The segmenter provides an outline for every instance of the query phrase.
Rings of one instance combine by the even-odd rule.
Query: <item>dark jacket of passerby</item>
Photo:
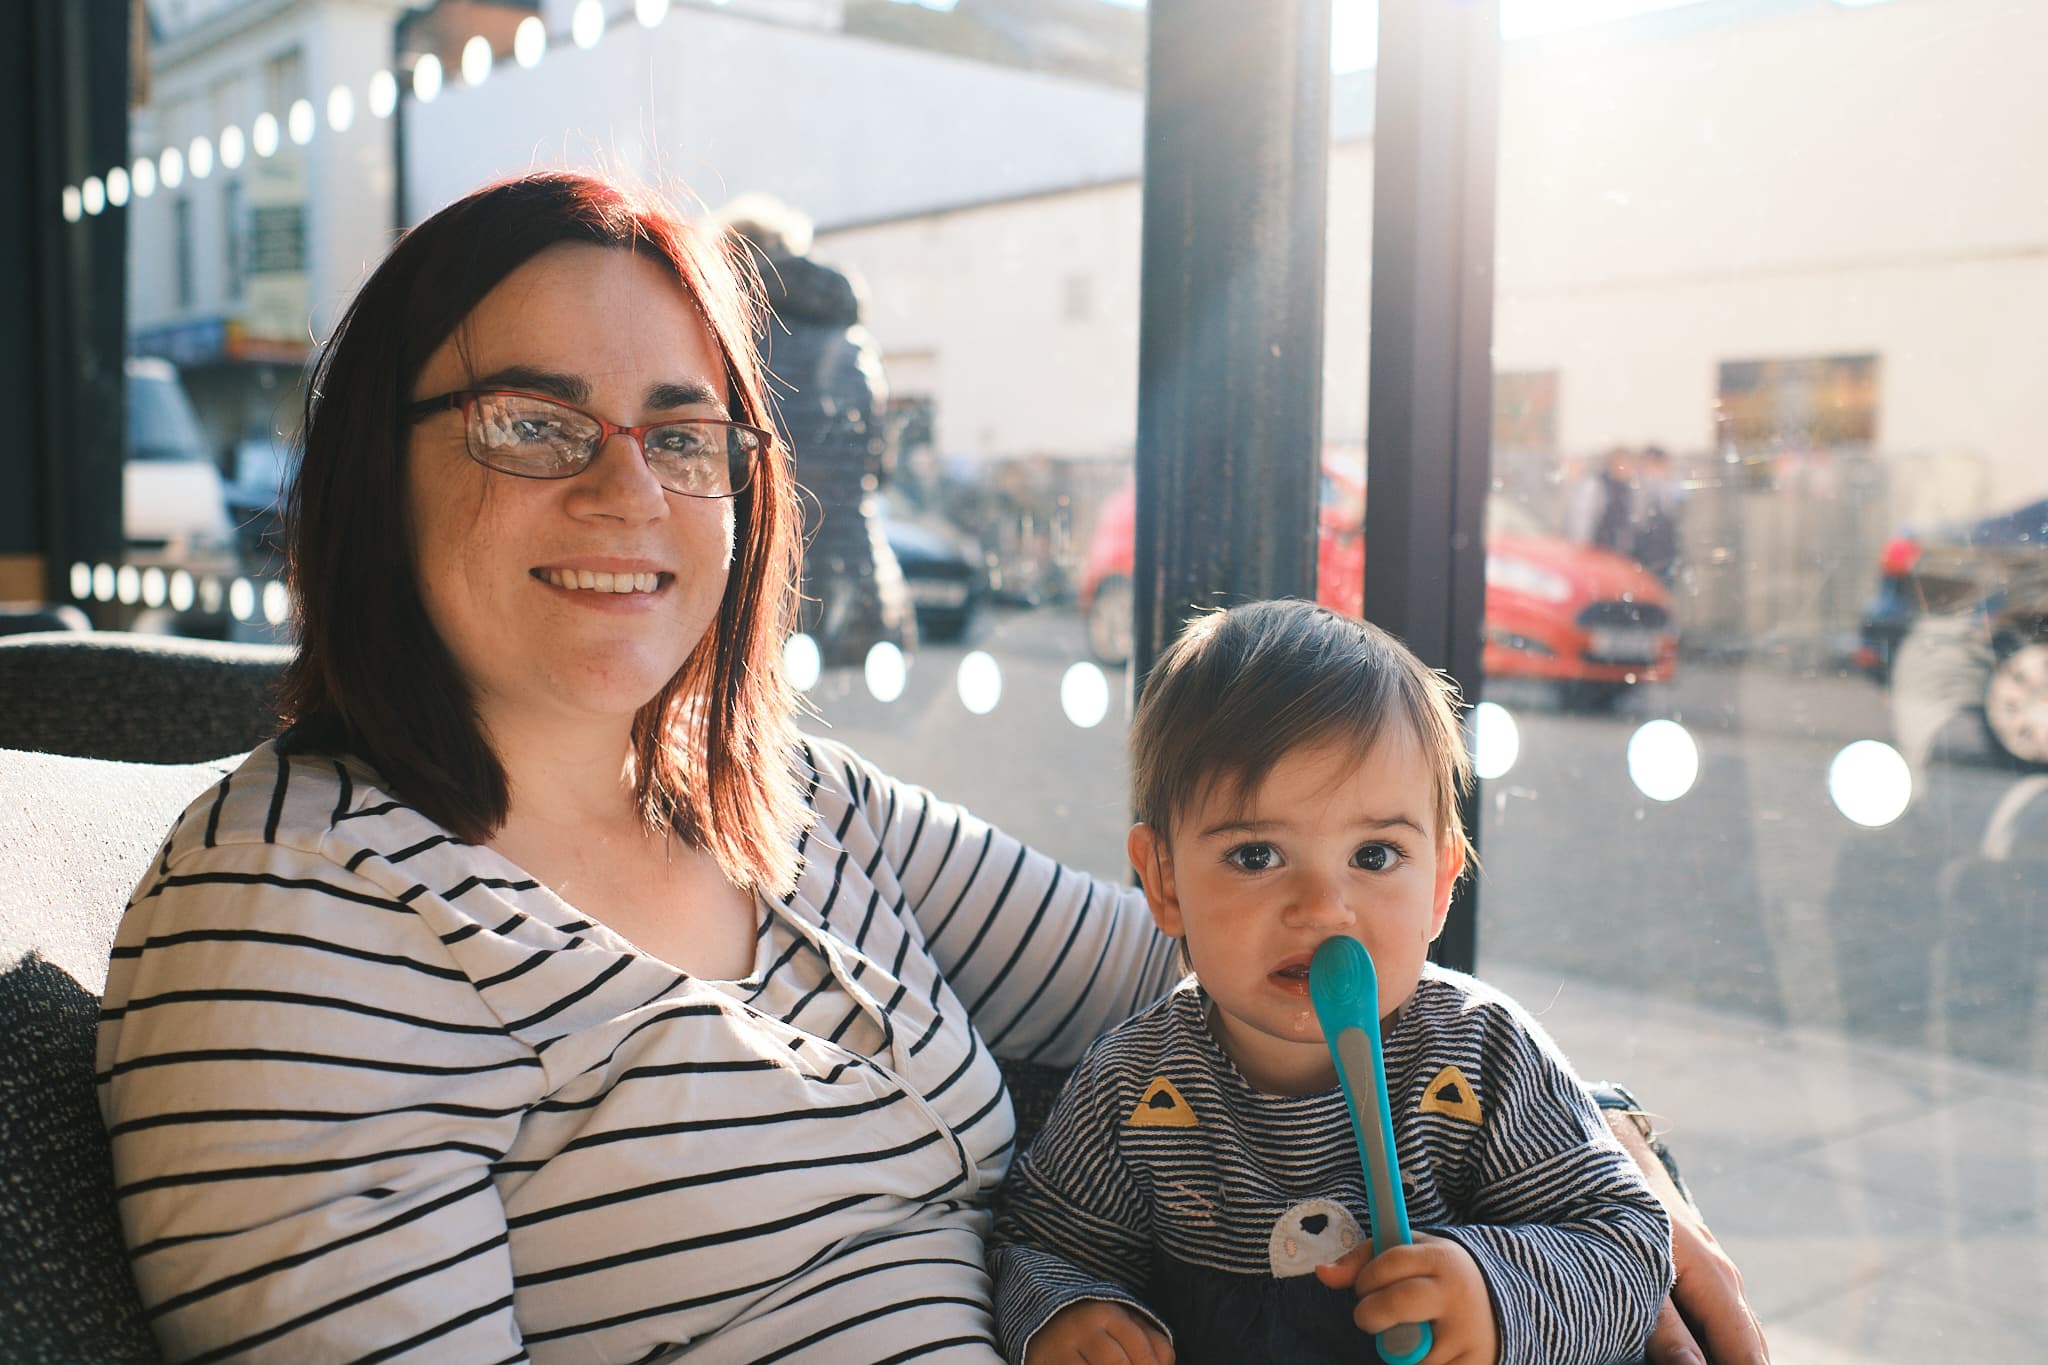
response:
[[[880,524],[875,495],[887,472],[889,449],[884,415],[887,393],[878,348],[861,322],[859,293],[845,274],[808,257],[755,251],[772,318],[764,345],[775,394],[780,432],[794,455],[797,480],[816,502],[806,499],[806,531],[801,628],[814,637],[827,664],[859,662],[879,640],[907,647],[915,642],[913,618],[900,571]]]

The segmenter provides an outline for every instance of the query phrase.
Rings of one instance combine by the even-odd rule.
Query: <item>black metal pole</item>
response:
[[[1143,206],[1134,586],[1133,697],[1156,656],[1200,605],[1314,594],[1316,494],[1320,439],[1331,0],[1153,0],[1149,11]]]
[[[1499,0],[1381,0],[1376,111],[1369,410],[1366,617],[1403,637],[1427,663],[1446,671],[1475,705],[1480,692],[1485,560],[1483,516],[1490,479],[1491,357],[1499,67]],[[1475,882],[1465,880],[1435,955],[1450,966],[1471,970],[1477,953]],[[1476,842],[1479,812],[1476,797],[1465,802],[1464,819]]]
[[[33,442],[0,469],[0,487],[27,492],[20,504],[35,507],[35,523],[27,551],[42,559],[45,600],[68,601],[72,563],[117,563],[122,551],[126,233],[126,210],[107,202],[101,212],[67,222],[60,208],[62,190],[127,164],[130,16],[128,0],[88,0],[79,4],[22,6],[17,38],[32,57],[19,89],[28,92],[28,118],[7,135],[28,156],[19,250],[6,252],[10,270],[32,300],[29,352],[1,368],[16,391],[13,410],[28,415]],[[104,625],[111,608],[91,609]],[[21,332],[8,331],[10,347]]]

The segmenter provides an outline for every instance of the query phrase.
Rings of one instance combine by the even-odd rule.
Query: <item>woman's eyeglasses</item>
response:
[[[411,403],[406,413],[415,422],[450,408],[462,412],[467,454],[486,468],[517,477],[543,479],[571,478],[589,466],[606,439],[621,434],[633,439],[659,483],[669,491],[689,497],[725,498],[742,491],[750,482],[757,459],[774,438],[770,431],[744,423],[712,418],[673,419],[636,426],[622,426],[553,399],[516,391],[462,390]]]

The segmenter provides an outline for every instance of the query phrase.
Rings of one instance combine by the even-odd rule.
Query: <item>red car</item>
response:
[[[1483,667],[1489,678],[1521,677],[1556,681],[1572,704],[1604,709],[1639,682],[1669,682],[1676,674],[1677,643],[1668,591],[1654,576],[1625,556],[1544,534],[1517,505],[1497,496],[1488,505],[1486,616]],[[1131,649],[1135,487],[1129,482],[1101,505],[1083,569],[1078,595],[1092,650],[1104,664],[1123,665]],[[1350,616],[1362,613],[1364,570],[1364,479],[1355,461],[1335,453],[1324,458],[1319,505],[1317,600]]]

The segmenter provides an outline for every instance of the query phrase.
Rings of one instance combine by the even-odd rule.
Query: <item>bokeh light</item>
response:
[[[799,633],[786,639],[782,654],[782,662],[785,675],[790,685],[798,691],[806,691],[815,686],[821,675],[822,663],[820,650],[815,640],[807,634]]]
[[[1627,766],[1631,780],[1643,795],[1660,802],[1677,801],[1692,789],[1699,775],[1700,755],[1696,741],[1682,725],[1670,720],[1660,719],[1647,722],[1636,730],[1627,744]]]
[[[1063,677],[1060,690],[1062,708],[1069,721],[1079,728],[1088,729],[1100,724],[1108,712],[1110,694],[1106,677],[1100,667],[1091,662],[1083,661],[1070,666]]]
[[[440,93],[443,82],[442,67],[437,57],[430,53],[418,57],[412,72],[412,87],[415,98],[423,104],[432,102]]]
[[[397,80],[389,70],[378,70],[369,79],[367,87],[367,105],[371,114],[380,120],[390,117],[395,110],[398,97]]]
[[[488,39],[479,34],[469,38],[462,49],[460,59],[460,71],[465,84],[471,87],[478,87],[485,83],[491,74],[493,59],[492,47]]]
[[[601,38],[605,27],[605,12],[601,0],[580,0],[573,13],[571,24],[572,39],[578,47],[586,50],[594,47]]]
[[[1913,786],[1910,768],[1903,756],[1889,744],[1874,740],[1858,740],[1844,747],[1831,762],[1828,775],[1829,795],[1839,812],[1854,823],[1869,828],[1881,828],[1899,819],[1911,801]]]
[[[1474,710],[1474,773],[1479,780],[1492,780],[1502,777],[1513,767],[1519,756],[1520,739],[1518,726],[1511,712],[1493,702],[1481,702]]]
[[[515,31],[513,42],[513,52],[515,60],[520,67],[529,69],[537,65],[545,54],[547,43],[546,25],[537,15],[530,15],[520,21]]]
[[[956,686],[963,706],[974,715],[987,715],[999,704],[1002,688],[1001,669],[995,659],[984,651],[976,650],[968,653],[961,660],[956,677]]]
[[[867,687],[874,698],[884,703],[892,703],[902,696],[907,680],[907,662],[900,648],[888,641],[877,642],[869,651],[864,662],[864,674]]]

